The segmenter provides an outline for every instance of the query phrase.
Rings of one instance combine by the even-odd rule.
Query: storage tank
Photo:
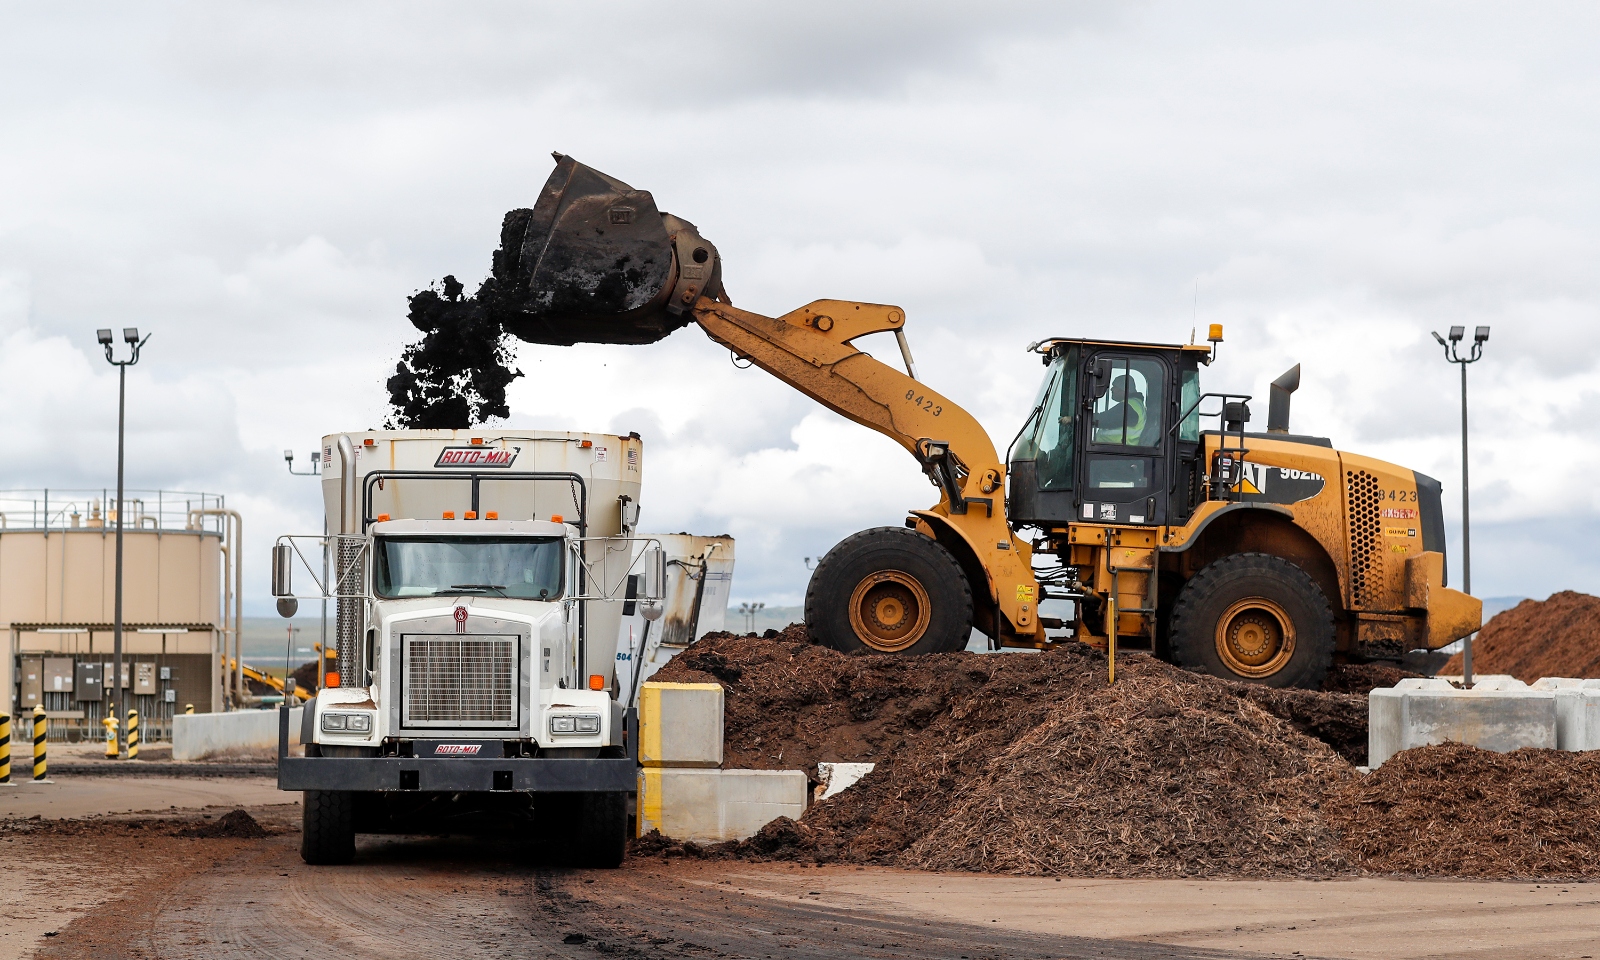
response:
[[[0,659],[0,683],[9,693],[9,713],[19,718],[41,703],[47,710],[51,739],[101,739],[101,720],[115,701],[118,684],[113,672],[117,510],[114,491],[49,489],[0,492],[0,623],[9,638],[8,656]],[[237,622],[226,540],[235,533],[221,495],[174,491],[127,491],[124,500],[124,670],[120,683],[128,689],[128,707],[140,711],[145,740],[167,738],[172,715],[192,703],[197,713],[222,709],[223,640]]]

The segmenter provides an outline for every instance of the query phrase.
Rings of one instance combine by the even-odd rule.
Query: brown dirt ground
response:
[[[1508,674],[1529,683],[1544,677],[1600,677],[1600,597],[1564,590],[1543,601],[1526,600],[1490,619],[1473,643],[1475,674]],[[1439,672],[1445,674],[1462,674],[1464,657],[1458,653]]]

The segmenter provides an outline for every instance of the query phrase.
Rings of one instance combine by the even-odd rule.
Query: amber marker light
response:
[[[600,691],[604,689],[605,683],[603,675],[589,675],[589,688],[593,691]]]
[[[455,511],[444,511],[442,514],[442,519],[447,520],[455,520]]]
[[[488,511],[485,515],[485,520],[498,520],[498,513],[495,511]]]

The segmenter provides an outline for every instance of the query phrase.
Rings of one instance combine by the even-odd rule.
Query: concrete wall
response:
[[[1451,741],[1500,752],[1530,747],[1555,749],[1558,745],[1556,691],[1530,688],[1515,680],[1487,683],[1466,691],[1452,687],[1446,680],[1404,680],[1391,689],[1374,689],[1369,696],[1369,767],[1376,768],[1400,750]]]
[[[245,710],[223,713],[180,715],[173,718],[173,760],[190,761],[222,756],[259,754],[277,751],[279,728],[278,710]],[[289,726],[291,746],[299,743],[303,707],[291,708]]]
[[[806,810],[807,777],[803,771],[726,770],[681,768],[640,768],[638,783],[637,822],[639,836],[655,830],[672,839],[708,843],[747,839],[776,818],[786,816],[797,820]]]

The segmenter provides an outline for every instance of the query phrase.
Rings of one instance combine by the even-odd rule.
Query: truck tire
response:
[[[627,793],[585,793],[541,794],[535,801],[535,821],[544,820],[542,827],[548,854],[559,865],[570,867],[610,869],[619,867],[625,855],[628,836]]]
[[[354,795],[345,791],[304,791],[301,855],[304,862],[313,865],[334,865],[351,863],[355,850],[354,809]]]
[[[620,792],[584,793],[581,805],[581,823],[579,833],[580,850],[573,861],[575,866],[605,869],[614,869],[620,866],[625,856],[628,837],[627,793]]]
[[[833,547],[816,566],[807,589],[805,607],[807,627],[813,637],[836,650],[907,655],[958,651],[965,648],[972,630],[973,604],[971,587],[961,567],[948,550],[933,539],[903,527],[877,527],[854,534]]]
[[[1330,667],[1335,646],[1335,625],[1331,605],[1321,588],[1301,567],[1290,561],[1264,553],[1243,553],[1223,557],[1209,564],[1183,586],[1172,609],[1169,634],[1173,661],[1186,669],[1227,679],[1279,687],[1318,688]]]

